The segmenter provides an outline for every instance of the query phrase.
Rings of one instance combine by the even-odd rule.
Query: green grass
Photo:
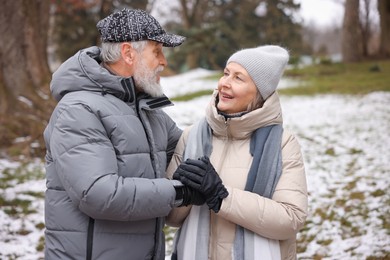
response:
[[[293,80],[298,81],[298,85],[295,87],[278,90],[281,95],[304,95],[327,94],[366,94],[375,91],[390,91],[390,60],[384,60],[380,61],[368,61],[350,64],[338,63],[326,63],[313,65],[302,68],[295,68],[286,70],[284,74],[284,78],[289,78]],[[205,95],[211,95],[212,90],[203,90],[171,98],[174,101],[187,101]],[[212,80],[217,81],[222,75],[221,71],[201,79],[208,80]]]
[[[335,63],[314,65],[301,68],[288,69],[283,76],[302,82],[296,87],[279,90],[279,93],[287,95],[304,95],[325,94],[329,93],[336,94],[366,94],[375,91],[390,91],[390,60],[385,60],[383,61],[369,61],[351,64]]]
[[[200,91],[194,92],[179,96],[177,96],[170,99],[173,101],[188,101],[198,97],[207,95],[211,95],[213,91],[211,90],[202,90]]]

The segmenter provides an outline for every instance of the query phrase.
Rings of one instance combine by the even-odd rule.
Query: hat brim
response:
[[[183,36],[173,34],[169,33],[164,33],[166,34],[157,35],[159,36],[148,37],[148,40],[151,40],[156,41],[162,43],[164,47],[175,47],[180,45],[184,42],[186,38]]]

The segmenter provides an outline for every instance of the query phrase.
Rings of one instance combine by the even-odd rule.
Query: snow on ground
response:
[[[12,162],[1,159],[0,164],[0,259],[4,260],[9,259],[32,260],[43,258],[42,248],[43,244],[44,222],[44,205],[43,194],[45,190],[45,182],[43,172],[43,164],[41,160],[34,160],[27,165],[23,165],[18,162]]]
[[[181,95],[202,90],[207,90],[212,89],[216,87],[215,81],[204,79],[216,73],[215,71],[211,71],[199,68],[182,74],[178,76],[174,76],[166,77],[161,78],[161,84],[163,88],[165,95],[170,98]]]
[[[367,259],[385,259],[390,257],[390,237],[389,224],[390,202],[389,190],[390,186],[390,148],[390,93],[377,92],[362,96],[342,95],[329,95],[281,97],[285,128],[296,134],[301,145],[305,160],[309,195],[309,215],[305,227],[298,235],[298,259]],[[42,170],[42,162],[33,161],[24,171],[20,171],[20,163],[0,160],[0,201],[2,206],[0,212],[0,259],[39,259],[43,257],[41,246],[43,234],[43,198],[37,193],[44,192],[45,181],[41,175],[35,173],[35,177],[12,179],[10,175],[15,174],[22,176]],[[211,75],[215,72],[200,69],[177,76],[162,78],[162,84],[168,98],[202,89],[214,89],[217,82],[198,78]],[[185,102],[175,102],[174,106],[165,109],[182,128],[187,126],[203,116],[205,107],[210,99],[209,95]],[[14,213],[8,203],[15,200],[32,201],[25,211]],[[284,80],[281,87],[289,86],[289,82]]]

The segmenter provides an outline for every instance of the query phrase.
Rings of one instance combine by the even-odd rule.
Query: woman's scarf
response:
[[[283,130],[282,125],[277,124],[257,129],[252,135],[250,142],[250,153],[254,157],[248,175],[245,190],[253,192],[267,198],[271,198],[282,172],[281,142]],[[176,259],[183,260],[208,260],[209,238],[210,212],[206,204],[201,206],[192,206],[191,210],[181,228],[177,231],[174,242],[174,252],[172,255],[172,260]],[[232,259],[241,260],[266,259],[280,259],[280,250],[278,241],[265,238],[260,236],[249,230],[243,228],[237,224],[237,227],[232,255]],[[206,120],[207,119],[203,119],[193,126],[188,136],[187,143],[183,157],[183,161],[189,158],[198,158],[204,155],[210,156],[212,151],[212,132]]]

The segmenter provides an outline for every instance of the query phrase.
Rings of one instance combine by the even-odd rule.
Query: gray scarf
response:
[[[267,198],[271,198],[282,172],[281,140],[283,131],[283,126],[277,124],[257,129],[252,135],[250,142],[250,152],[253,157],[253,161],[248,174],[245,190],[256,193]],[[207,206],[193,206],[190,213],[181,227],[176,234],[174,244],[175,249],[171,259],[186,260],[190,258],[198,260],[204,260],[208,259],[209,232],[209,225],[210,213]],[[198,158],[204,155],[210,156],[212,149],[212,132],[206,120],[207,119],[203,119],[193,126],[189,134],[183,160],[190,158]],[[251,260],[255,259],[254,249],[256,245],[254,233],[237,225],[237,229],[232,253],[234,259],[247,260]]]

